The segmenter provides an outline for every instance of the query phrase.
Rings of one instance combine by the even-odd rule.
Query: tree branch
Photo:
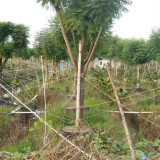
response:
[[[96,49],[99,39],[104,27],[104,24],[101,24],[98,35],[97,36],[96,40],[92,49],[91,53],[85,66],[84,73],[85,74],[86,74],[89,64],[94,53]]]
[[[87,57],[84,62],[84,64],[86,64],[90,56],[92,49],[93,49],[94,41],[92,39],[90,46],[89,52]]]
[[[76,41],[75,33],[74,32],[72,28],[72,35],[74,43],[75,49],[75,50],[78,56],[78,49]]]

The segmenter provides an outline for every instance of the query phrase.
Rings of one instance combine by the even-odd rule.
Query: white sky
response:
[[[123,13],[123,16],[118,20],[116,20],[114,26],[112,30],[114,34],[118,35],[123,38],[133,38],[131,37],[140,38],[148,38],[150,34],[152,29],[155,27],[160,27],[160,0],[133,0],[133,4],[127,8],[130,10],[126,13]],[[33,43],[33,41],[35,33],[48,24],[48,19],[50,19],[50,17],[55,15],[54,11],[50,10],[46,10],[46,9],[41,7],[41,5],[36,3],[36,0],[0,0],[0,21],[11,21],[15,23],[21,23],[26,25],[30,27],[31,43]]]
[[[115,21],[115,24],[112,30],[114,33],[114,34],[118,35],[123,38],[143,38],[147,39],[151,33],[153,28],[158,27],[156,28],[160,27],[160,0],[133,0],[133,1],[132,5],[128,7],[129,11],[125,13],[123,13],[123,15],[120,19]]]

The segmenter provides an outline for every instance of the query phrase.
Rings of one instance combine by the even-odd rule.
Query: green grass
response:
[[[90,106],[90,110],[84,112],[84,123],[91,126],[92,130],[96,132],[105,132],[107,136],[112,138],[117,139],[124,140],[125,138],[124,129],[122,125],[121,118],[119,114],[114,114],[107,112],[110,110],[118,110],[116,105],[112,105],[108,103],[106,96],[105,96],[92,86],[86,82],[85,87],[85,98],[84,100],[85,106]],[[54,99],[54,103],[48,103],[47,110],[47,122],[52,122],[52,126],[61,133],[61,128],[70,124],[74,122],[75,118],[75,114],[64,113],[64,109],[65,107],[73,105],[73,103],[69,103],[64,106],[66,102],[66,97],[69,93],[69,92],[73,93],[73,87],[74,81],[73,78],[61,80],[59,82],[55,82],[49,86],[53,89],[54,94],[51,94],[52,100]],[[24,153],[33,151],[37,150],[41,148],[43,139],[44,131],[44,125],[37,120],[38,127],[34,128],[33,131],[29,132],[28,136],[21,139],[16,145],[10,144],[6,147],[1,149],[2,151],[6,151],[14,153],[15,152],[19,152]],[[131,109],[137,111],[160,111],[160,105],[154,105],[151,98],[144,101],[139,101],[135,107]],[[135,101],[141,98],[145,98],[150,96],[154,93],[146,93],[145,95],[140,97],[138,95],[134,97]],[[142,84],[146,91],[151,87],[146,84]],[[9,123],[10,119],[6,115],[6,123]],[[44,114],[41,114],[41,117],[44,118]],[[56,139],[57,143],[59,142],[59,139]],[[51,131],[48,135],[52,135]],[[35,85],[34,83],[29,86]],[[33,90],[34,94],[36,92]],[[31,124],[34,125],[34,122]],[[0,124],[2,123],[0,120]],[[0,110],[1,113],[1,107]]]

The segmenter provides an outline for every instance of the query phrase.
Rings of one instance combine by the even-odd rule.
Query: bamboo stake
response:
[[[43,80],[44,96],[44,102],[45,108],[44,113],[45,111],[44,115],[45,113],[45,119],[44,117],[45,122],[47,121],[46,108],[46,97],[45,86],[46,88],[45,81],[45,77],[44,72],[43,59],[41,55],[42,70]],[[47,127],[46,122],[45,124],[44,137],[44,145],[46,143],[46,139],[47,135],[46,136],[47,132]]]
[[[13,82],[12,87],[12,93],[13,95],[14,85],[15,81],[17,76],[18,68],[17,66],[16,71]],[[12,100],[13,102],[13,98],[12,96]]]
[[[136,159],[133,146],[130,135],[127,125],[126,121],[122,107],[123,107],[121,103],[118,95],[117,90],[113,82],[111,75],[107,66],[106,67],[107,71],[111,82],[112,86],[116,99],[119,109],[122,119],[123,124],[125,131],[126,137],[128,141],[130,148],[131,152],[132,160],[136,160]]]
[[[80,103],[80,89],[81,85],[80,87],[81,83],[81,66],[82,52],[82,41],[79,41],[79,54],[78,65],[78,69],[77,84],[77,91],[76,106],[76,127],[79,128],[80,126],[80,106],[81,108]]]
[[[139,81],[140,77],[140,64],[138,64],[137,67],[137,78]],[[139,88],[139,83],[137,83],[137,88]]]

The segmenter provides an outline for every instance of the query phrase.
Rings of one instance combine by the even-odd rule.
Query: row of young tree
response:
[[[154,29],[148,40],[140,39],[133,39],[135,38],[129,39],[122,39],[117,36],[107,35],[106,35],[102,38],[102,42],[99,48],[98,49],[98,56],[110,59],[114,59],[115,63],[115,70],[117,67],[116,62],[120,61],[121,62],[124,64],[124,67],[126,70],[127,71],[128,66],[137,66],[137,77],[139,80],[139,71],[140,65],[147,63],[151,61],[155,61],[156,63],[156,68],[158,71],[158,62],[160,62],[160,29]]]

